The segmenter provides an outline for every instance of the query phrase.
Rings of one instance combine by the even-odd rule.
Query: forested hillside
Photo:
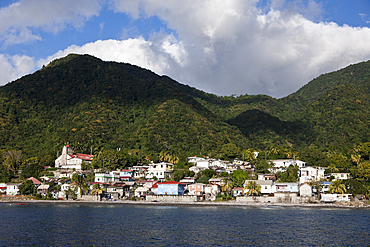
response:
[[[250,148],[265,149],[275,146],[299,150],[310,146],[323,150],[352,147],[356,142],[370,142],[369,125],[370,62],[366,62],[350,66],[339,71],[320,76],[303,87],[295,93],[279,100],[264,95],[216,96],[179,83],[166,76],[159,76],[150,71],[128,64],[103,61],[88,55],[72,55],[53,61],[49,65],[34,73],[23,77],[0,88],[0,148],[7,150],[22,150],[26,155],[33,156],[55,155],[64,143],[69,142],[74,143],[81,152],[94,152],[98,150],[119,148],[127,150],[134,149],[154,154],[164,150],[183,155],[219,153],[224,144],[231,143],[242,149]]]

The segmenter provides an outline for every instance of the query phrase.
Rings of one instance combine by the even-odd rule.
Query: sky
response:
[[[179,82],[207,92],[222,95],[264,94],[277,98],[286,96],[296,91],[311,80],[322,74],[338,70],[352,64],[370,60],[370,0],[183,0],[1,0],[0,8],[0,85],[4,85],[25,75],[33,73],[54,59],[60,58],[72,53],[93,55],[103,60],[130,63],[150,70],[161,75],[167,75]]]

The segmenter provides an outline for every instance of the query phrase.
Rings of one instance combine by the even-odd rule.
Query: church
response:
[[[55,167],[59,169],[70,169],[81,170],[81,167],[83,163],[91,163],[93,158],[93,155],[86,154],[74,153],[74,149],[67,145],[63,147],[62,151],[62,155],[58,157],[55,161]]]

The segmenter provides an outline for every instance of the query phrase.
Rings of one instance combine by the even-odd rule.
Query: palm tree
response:
[[[332,182],[331,183],[329,186],[329,193],[334,194],[343,194],[347,192],[346,187],[344,184],[342,184],[340,180],[336,180]]]
[[[84,180],[83,176],[77,175],[79,176],[76,176],[75,182],[78,189],[79,187],[80,192],[80,196],[82,199],[82,196],[83,192],[87,193],[89,189],[85,181]]]
[[[229,195],[229,193],[233,186],[232,181],[229,177],[226,177],[222,179],[221,182],[221,187],[222,191],[226,191]]]
[[[248,183],[245,187],[244,189],[248,190],[247,194],[248,193],[250,195],[260,195],[261,191],[261,186],[254,181],[248,181]]]
[[[92,195],[96,195],[97,196],[97,200],[99,199],[99,195],[103,194],[104,190],[104,187],[100,184],[98,183],[93,185],[93,190],[91,192]]]

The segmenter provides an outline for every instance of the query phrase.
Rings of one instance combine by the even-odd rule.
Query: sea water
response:
[[[370,246],[370,210],[362,209],[338,209],[267,207],[237,207],[207,206],[201,207],[121,205],[77,205],[59,204],[55,205],[43,204],[33,204],[21,206],[2,203],[0,207],[0,246]]]

